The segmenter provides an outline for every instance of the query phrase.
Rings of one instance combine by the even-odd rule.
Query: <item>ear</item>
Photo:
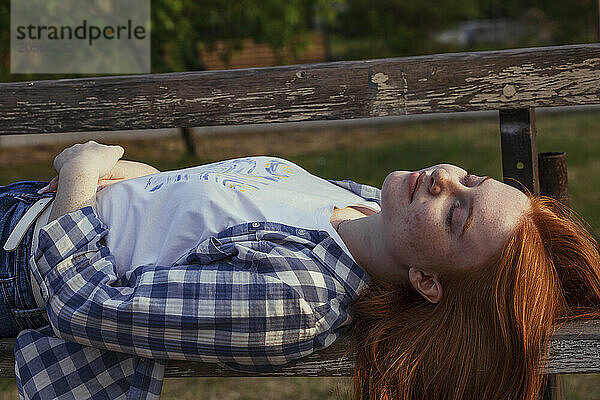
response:
[[[411,267],[409,270],[409,279],[412,285],[424,298],[432,303],[436,304],[441,300],[443,292],[437,273],[432,273]]]

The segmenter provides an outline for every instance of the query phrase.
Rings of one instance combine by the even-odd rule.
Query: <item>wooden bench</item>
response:
[[[600,104],[600,44],[582,45],[343,62],[339,62],[221,71],[210,71],[9,83],[0,83],[0,133],[8,134],[95,131],[242,124],[295,121],[332,120],[429,113],[488,110],[499,110],[504,177],[517,179],[533,191],[539,191],[534,111],[536,107],[546,107]],[[600,320],[570,324],[557,331],[552,340],[549,359],[544,362],[546,374],[588,373],[600,371]],[[350,341],[346,336],[327,349],[309,356],[270,376],[350,376],[353,366]],[[170,361],[166,373],[168,377],[199,376],[234,376],[241,375],[210,364]],[[13,340],[1,340],[0,345],[0,376],[13,376]],[[559,398],[555,391],[551,398]]]

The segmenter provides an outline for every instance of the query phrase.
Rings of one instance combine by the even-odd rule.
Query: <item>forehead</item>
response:
[[[490,225],[497,231],[503,232],[512,231],[525,211],[529,208],[529,198],[523,193],[515,188],[493,179],[488,179],[482,184],[474,194],[472,199],[474,212],[474,222],[478,222],[483,227]]]
[[[515,188],[493,179],[488,179],[472,191],[473,211],[473,221],[470,228],[466,233],[463,238],[467,247],[471,248],[475,255],[482,257],[490,257],[500,249],[517,226],[521,218],[529,208],[529,198],[522,192]]]
[[[442,168],[449,172],[465,173],[467,171],[461,167],[452,164],[444,163],[442,164],[438,164],[433,166],[427,169],[431,169]]]

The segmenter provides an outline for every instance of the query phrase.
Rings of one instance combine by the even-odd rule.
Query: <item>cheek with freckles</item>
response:
[[[408,241],[412,247],[416,247],[418,244],[427,239],[427,230],[428,218],[426,214],[422,212],[415,212],[406,218],[406,222]]]
[[[421,210],[412,214],[408,219],[408,228],[406,242],[411,255],[412,261],[427,266],[436,265],[445,262],[450,255],[448,245],[448,241],[442,236],[446,234],[445,227],[440,222],[434,218],[429,210]]]
[[[436,225],[437,225],[436,221],[432,218],[431,213],[427,210],[421,209],[413,213],[409,216],[409,220],[407,226],[409,226],[411,232],[414,236],[418,236],[418,240],[428,239],[428,236],[435,232]]]

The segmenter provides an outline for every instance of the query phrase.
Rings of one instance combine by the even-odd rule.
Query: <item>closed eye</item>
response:
[[[470,186],[470,185],[474,179],[472,178],[476,177],[471,170],[467,170],[466,175],[463,176],[462,181],[461,183],[465,186]]]
[[[451,230],[453,215],[455,211],[460,205],[459,201],[455,201],[450,208],[447,215],[446,219],[446,223],[447,227]]]

